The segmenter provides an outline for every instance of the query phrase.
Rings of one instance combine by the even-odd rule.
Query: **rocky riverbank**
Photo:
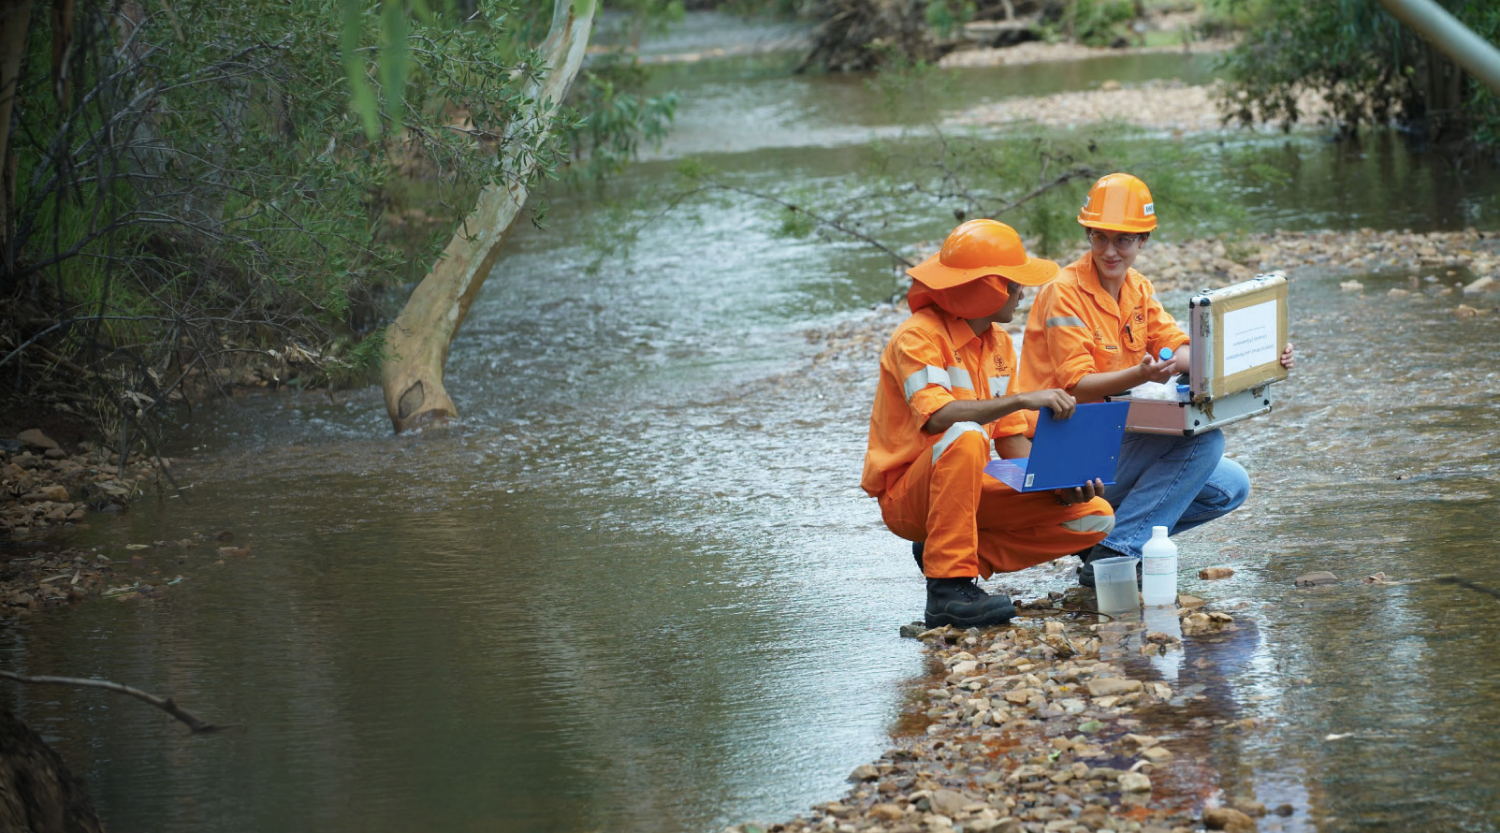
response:
[[[1131,55],[1172,53],[1181,54],[1216,54],[1233,47],[1234,41],[1226,39],[1207,39],[1163,46],[1094,47],[1072,42],[1050,42],[1035,40],[1004,47],[963,49],[947,53],[937,62],[941,68],[964,68],[1002,66],[1065,61],[1075,61]]]
[[[944,123],[953,126],[1003,126],[1026,123],[1069,128],[1105,122],[1180,134],[1227,130],[1217,104],[1222,94],[1217,85],[1192,85],[1173,79],[1124,84],[1109,79],[1095,89],[1036,96],[1017,96],[1000,99],[949,116]],[[1314,124],[1327,119],[1329,111],[1323,99],[1314,92],[1302,92],[1297,101],[1305,123]]]
[[[1076,590],[1025,606],[1011,626],[983,631],[942,628],[913,633],[925,642],[933,673],[926,688],[902,717],[906,734],[879,761],[856,768],[848,779],[854,784],[842,798],[816,806],[811,813],[780,824],[741,824],[725,833],[807,833],[824,830],[905,833],[1100,833],[1179,833],[1193,829],[1253,830],[1267,809],[1252,800],[1226,798],[1215,793],[1203,751],[1164,735],[1147,734],[1153,721],[1137,716],[1144,711],[1176,708],[1203,695],[1148,677],[1143,657],[1181,655],[1184,640],[1212,637],[1237,627],[1229,613],[1204,610],[1202,600],[1183,595],[1183,609],[1163,611],[1170,626],[1154,631],[1137,620],[1091,624],[1076,621],[1078,602],[1092,603],[1092,593]],[[1250,731],[1255,722],[1229,717],[1220,719],[1220,731]]]
[[[114,561],[106,555],[49,545],[46,534],[83,525],[92,513],[125,511],[128,503],[156,484],[161,470],[155,461],[134,453],[122,462],[118,454],[81,440],[74,451],[67,450],[40,429],[27,429],[12,439],[0,439],[0,552],[0,615],[34,611],[108,594],[114,579]]]

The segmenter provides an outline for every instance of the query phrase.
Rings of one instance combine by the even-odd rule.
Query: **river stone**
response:
[[[1483,276],[1463,287],[1463,294],[1468,295],[1477,295],[1494,288],[1496,281],[1492,276]]]
[[[1139,772],[1126,772],[1118,777],[1118,783],[1122,792],[1143,792],[1150,791],[1152,787],[1149,777]]]
[[[1088,683],[1088,689],[1091,695],[1095,697],[1124,694],[1139,691],[1143,688],[1141,681],[1137,680],[1112,677],[1091,679]]]
[[[868,764],[864,764],[855,768],[849,776],[847,780],[858,782],[872,781],[879,778],[879,771],[875,766]]]
[[[1226,567],[1209,567],[1199,570],[1199,578],[1205,580],[1211,580],[1228,578],[1233,576],[1235,572],[1232,568]]]
[[[895,821],[901,819],[904,815],[904,811],[899,805],[889,802],[881,802],[872,806],[869,812],[870,816],[876,819],[886,821]]]
[[[1206,827],[1211,830],[1223,830],[1232,833],[1249,833],[1257,828],[1253,819],[1240,811],[1224,807],[1206,808],[1203,816],[1203,820]]]
[[[46,435],[40,429],[29,429],[19,433],[16,438],[31,447],[43,449],[54,449],[59,448],[59,444]]]
[[[1326,571],[1318,571],[1299,576],[1295,581],[1295,586],[1300,587],[1309,587],[1327,585],[1337,583],[1338,579],[1333,573]]]
[[[1233,808],[1253,818],[1263,817],[1267,814],[1267,810],[1264,804],[1258,801],[1251,799],[1235,800],[1232,803]]]
[[[951,818],[958,816],[962,811],[963,807],[968,803],[964,797],[956,791],[945,789],[938,789],[930,796],[931,808],[937,814]]]

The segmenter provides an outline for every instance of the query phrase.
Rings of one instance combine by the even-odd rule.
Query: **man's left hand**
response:
[[[1080,487],[1054,490],[1054,495],[1058,503],[1062,505],[1071,505],[1089,501],[1104,494],[1105,488],[1102,480],[1096,479]]]

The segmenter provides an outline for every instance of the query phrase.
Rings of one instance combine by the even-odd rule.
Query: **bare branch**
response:
[[[133,697],[161,709],[186,725],[195,733],[218,731],[226,727],[210,724],[181,708],[170,698],[161,698],[132,687],[110,681],[98,679],[40,675],[34,676],[24,675],[9,671],[0,670],[0,676],[9,679],[28,684],[61,685],[104,689]]]

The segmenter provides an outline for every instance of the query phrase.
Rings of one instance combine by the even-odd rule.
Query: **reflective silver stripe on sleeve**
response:
[[[1010,376],[1000,376],[998,377],[989,377],[990,394],[992,398],[1004,395],[1008,385]]]
[[[951,382],[948,373],[944,369],[929,365],[911,374],[904,382],[904,390],[908,403],[921,390],[930,384],[936,384],[951,391]]]
[[[1079,318],[1075,316],[1055,316],[1047,319],[1046,324],[1047,328],[1058,327],[1086,327],[1086,324]]]
[[[974,387],[972,378],[967,370],[961,367],[955,366],[949,366],[947,369],[953,388],[960,388],[974,392]]]
[[[1111,532],[1114,527],[1114,515],[1094,514],[1063,522],[1060,526],[1071,531],[1084,533]]]
[[[947,430],[933,448],[932,461],[935,464],[946,449],[963,433],[973,431],[988,439],[988,434],[980,424],[970,421],[956,422]]]

